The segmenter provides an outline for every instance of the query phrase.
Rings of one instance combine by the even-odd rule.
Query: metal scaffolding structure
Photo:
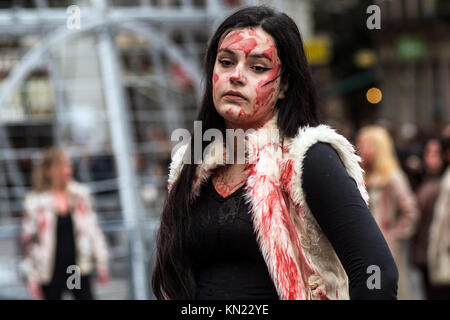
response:
[[[136,156],[149,157],[150,161],[167,156],[167,150],[163,151],[153,142],[140,142],[136,140],[136,131],[148,129],[150,123],[159,123],[166,134],[192,120],[201,95],[201,60],[211,31],[234,7],[225,6],[226,1],[212,0],[199,1],[183,0],[176,6],[170,1],[158,1],[140,0],[133,6],[112,5],[114,1],[99,0],[77,1],[80,8],[80,28],[71,29],[67,27],[68,12],[66,7],[50,7],[47,0],[35,0],[33,9],[20,8],[0,9],[0,32],[3,38],[23,38],[32,35],[37,41],[28,51],[24,53],[9,71],[0,88],[0,225],[0,239],[16,239],[19,231],[19,218],[9,217],[9,213],[21,211],[21,201],[29,189],[19,161],[26,159],[37,160],[42,148],[38,146],[17,148],[13,145],[6,129],[9,124],[4,111],[10,102],[13,93],[19,90],[36,68],[45,69],[52,88],[53,109],[48,122],[52,127],[53,144],[65,144],[65,131],[72,115],[70,107],[69,89],[74,84],[86,86],[92,90],[91,82],[101,89],[101,94],[105,109],[100,108],[94,122],[105,125],[109,139],[109,150],[104,144],[87,146],[74,143],[69,148],[71,157],[79,162],[84,182],[88,184],[94,194],[109,191],[119,192],[117,197],[97,202],[100,208],[118,204],[119,218],[102,221],[102,226],[105,231],[123,232],[127,243],[125,247],[129,257],[129,299],[153,299],[149,284],[155,231],[158,226],[158,213],[162,202],[159,196],[151,207],[145,204],[142,195],[142,185],[148,182],[160,190],[165,188],[165,177],[155,178],[148,174],[140,175],[134,163]],[[99,76],[78,80],[66,79],[60,61],[77,58],[78,53],[70,52],[70,46],[86,38],[93,39],[95,46],[83,53],[92,55],[92,61],[98,61]],[[138,53],[125,53],[131,55],[131,65],[135,70],[140,68],[138,54],[146,55],[152,67],[152,74],[127,73],[123,64],[123,49],[118,47],[118,34],[129,38],[138,37],[145,42],[144,49],[138,48]],[[93,180],[86,165],[82,160],[85,156],[95,156],[113,155],[117,173],[115,178]],[[168,63],[182,67],[184,77],[193,85],[191,89],[177,89],[173,84]],[[19,123],[26,127],[41,122],[25,113]],[[240,5],[256,4],[260,1],[241,1]],[[59,51],[61,46],[69,46],[65,56]],[[129,89],[133,89],[137,96],[130,100]],[[180,35],[181,41],[174,41],[174,34]],[[186,93],[192,97],[186,100]]]

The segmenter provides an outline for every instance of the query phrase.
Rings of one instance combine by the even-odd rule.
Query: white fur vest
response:
[[[347,139],[328,126],[322,125],[315,127],[302,127],[294,138],[285,138],[284,143],[280,143],[275,116],[261,128],[246,136],[246,158],[248,162],[247,169],[249,174],[246,184],[245,198],[249,205],[257,240],[280,299],[349,299],[347,276],[332,246],[316,221],[307,205],[302,187],[302,178],[303,160],[309,147],[319,141],[329,143],[337,152],[343,162],[348,173],[356,182],[362,197],[367,204],[369,198],[363,179],[363,171],[360,166],[360,157],[356,154],[353,146]],[[211,148],[205,153],[202,163],[197,166],[196,176],[192,185],[191,198],[195,199],[199,194],[201,187],[208,179],[216,167],[225,164],[226,153],[222,144],[216,140],[210,144]],[[180,173],[183,165],[183,156],[187,148],[188,144],[181,147],[173,154],[168,183],[169,192]],[[324,194],[324,202],[328,195]]]

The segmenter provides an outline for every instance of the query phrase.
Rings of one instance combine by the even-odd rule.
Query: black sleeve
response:
[[[398,271],[386,241],[361,195],[355,181],[347,172],[338,154],[330,144],[319,142],[310,147],[306,154],[303,165],[303,179],[302,184],[305,195],[306,201],[312,213],[333,247],[344,268],[349,279],[349,291],[350,299],[397,299]],[[380,288],[369,289],[367,281],[375,272],[367,268],[372,265],[378,266],[380,270]],[[376,284],[371,278],[368,283]]]

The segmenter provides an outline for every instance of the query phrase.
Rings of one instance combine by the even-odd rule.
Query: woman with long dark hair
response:
[[[422,275],[422,282],[424,289],[424,294],[426,299],[433,299],[434,287],[430,282],[429,270],[427,261],[429,233],[434,211],[440,190],[443,173],[445,172],[443,142],[439,137],[432,137],[425,142],[422,158],[422,182],[418,188],[416,194],[419,211],[419,218],[417,224],[417,228],[412,239],[412,262]]]
[[[255,6],[242,9],[225,19],[211,38],[205,57],[205,92],[197,119],[202,125],[202,135],[215,129],[225,137],[227,132],[245,130],[245,136],[236,135],[226,141],[225,152],[223,140],[215,136],[214,141],[201,141],[201,161],[197,161],[199,145],[193,140],[174,151],[169,176],[169,192],[163,209],[157,241],[156,263],[152,281],[153,291],[159,299],[396,299],[398,273],[390,251],[367,206],[368,197],[358,157],[353,147],[345,138],[317,120],[315,90],[309,71],[298,28],[291,18],[266,6]],[[245,157],[236,156],[237,145],[245,145]]]

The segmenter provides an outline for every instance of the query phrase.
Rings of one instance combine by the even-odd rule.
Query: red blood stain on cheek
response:
[[[259,82],[258,83],[256,90],[256,97],[252,113],[254,114],[258,112],[260,110],[265,107],[269,107],[270,105],[274,104],[274,101],[272,101],[273,93],[274,95],[275,89],[273,83],[272,83],[267,84],[267,82],[271,80],[264,79]]]
[[[263,54],[268,56],[274,63],[274,67],[272,69],[269,73],[268,77],[268,81],[272,80],[273,79],[279,75],[280,69],[280,63],[279,59],[276,54],[276,47],[273,45],[272,44],[269,48],[264,51],[263,50]]]
[[[212,87],[213,93],[215,96],[217,89],[218,91],[221,86],[222,88],[225,78],[226,77],[222,77],[218,74],[220,74],[220,72],[218,73],[217,74],[216,69],[214,69],[213,74],[213,79]]]
[[[259,110],[265,107],[271,107],[276,103],[273,99],[275,92],[275,87],[277,84],[278,79],[274,80],[279,75],[280,69],[280,65],[277,58],[276,64],[268,74],[266,78],[258,82],[256,89],[256,97],[253,112],[253,114]],[[275,50],[275,46],[272,45],[269,49],[265,50],[263,53],[267,55],[275,62],[276,57]]]
[[[213,92],[217,91],[216,90],[219,79],[219,76],[214,70],[213,75]]]

